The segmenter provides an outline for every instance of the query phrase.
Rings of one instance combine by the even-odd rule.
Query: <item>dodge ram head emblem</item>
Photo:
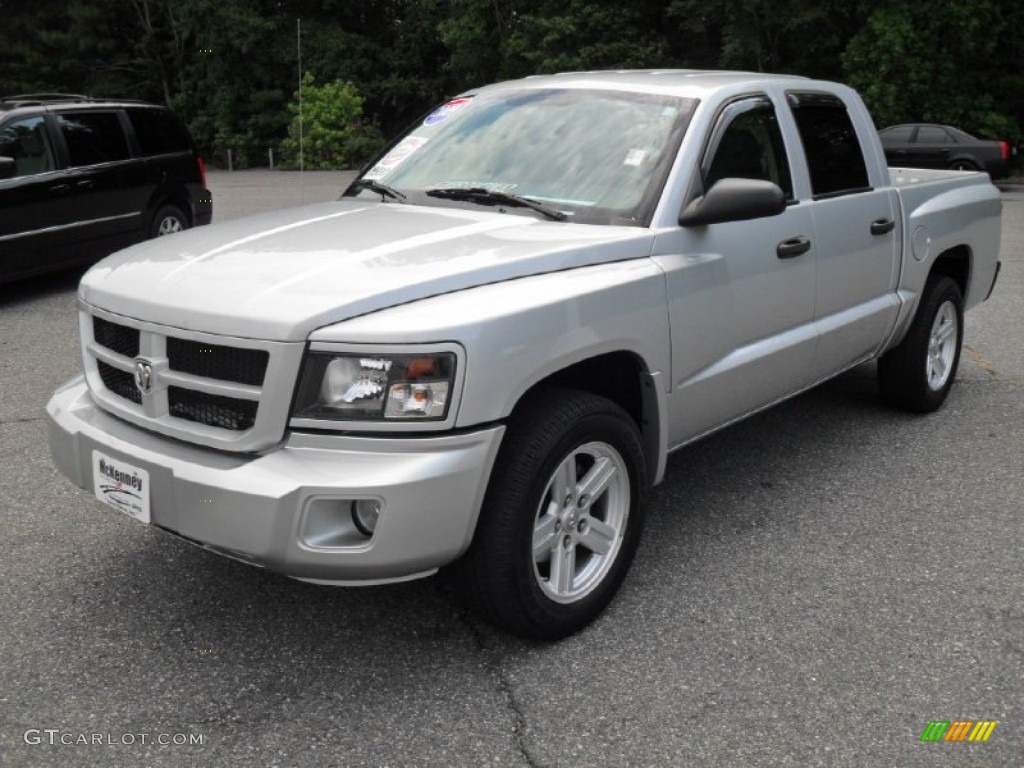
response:
[[[152,365],[149,361],[140,358],[135,360],[135,383],[137,388],[141,394],[148,394],[152,386]]]

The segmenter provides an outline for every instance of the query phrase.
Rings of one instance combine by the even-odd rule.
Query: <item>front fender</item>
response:
[[[425,299],[346,321],[315,331],[310,340],[374,344],[457,342],[466,349],[467,371],[456,427],[468,427],[505,419],[525,392],[549,376],[569,366],[603,354],[626,351],[637,356],[650,374],[670,370],[670,339],[664,274],[651,260],[642,258],[511,280]]]

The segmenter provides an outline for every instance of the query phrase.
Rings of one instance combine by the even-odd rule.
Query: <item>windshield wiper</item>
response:
[[[424,194],[434,197],[456,200],[462,200],[486,204],[497,205],[504,204],[529,208],[542,214],[551,220],[562,221],[567,218],[565,213],[556,209],[530,199],[509,192],[479,187],[464,188],[458,187],[436,188],[426,190]]]
[[[364,179],[357,180],[353,183],[352,188],[354,190],[368,189],[382,196],[382,202],[384,196],[403,203],[407,201],[407,196],[398,190],[388,185],[373,179]]]

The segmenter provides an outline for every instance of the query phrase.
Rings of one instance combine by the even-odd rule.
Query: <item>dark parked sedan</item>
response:
[[[933,124],[905,124],[886,128],[879,131],[888,164],[894,167],[933,168],[943,168],[974,171],[981,170],[988,172],[992,178],[998,178],[1009,174],[1016,149],[1010,142],[979,139],[955,127]]]

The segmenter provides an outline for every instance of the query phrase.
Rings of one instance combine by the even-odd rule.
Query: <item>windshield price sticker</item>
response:
[[[94,494],[98,500],[147,524],[151,522],[149,475],[148,471],[96,451],[92,452],[92,462]]]
[[[425,137],[407,136],[398,144],[368,172],[361,178],[372,180],[381,178],[387,175],[425,144],[429,139]]]

